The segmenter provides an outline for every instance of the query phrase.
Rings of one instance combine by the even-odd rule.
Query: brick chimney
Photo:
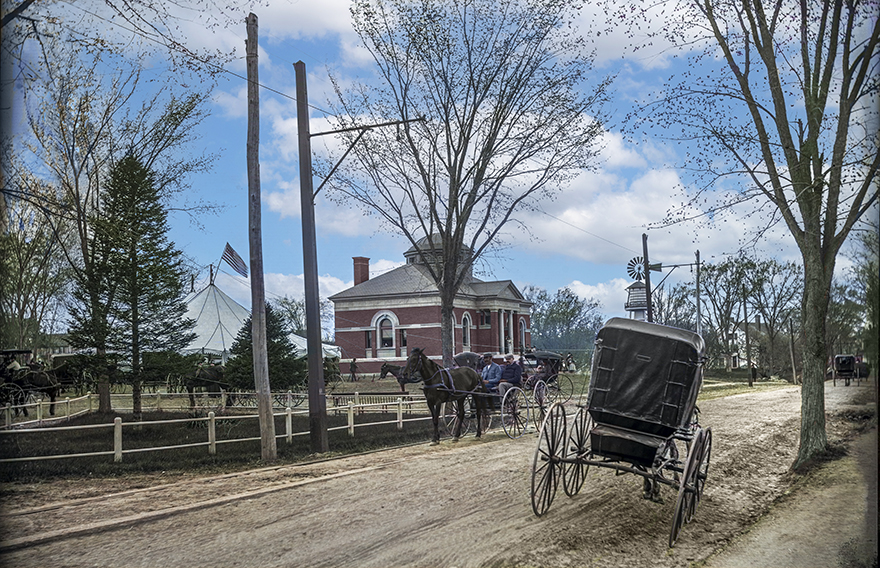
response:
[[[353,257],[354,277],[354,285],[357,285],[369,280],[369,258],[365,257]]]

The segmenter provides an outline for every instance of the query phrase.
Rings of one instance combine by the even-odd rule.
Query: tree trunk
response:
[[[799,450],[793,468],[798,468],[826,449],[827,437],[825,426],[825,411],[824,388],[827,354],[825,342],[826,320],[829,302],[830,275],[833,271],[833,260],[830,267],[823,270],[821,249],[817,247],[811,256],[809,249],[804,251],[804,294],[802,304],[802,322],[804,350],[801,416],[801,430]]]
[[[454,346],[454,311],[453,311],[455,291],[441,290],[441,306],[440,310],[441,318],[441,336],[442,348],[443,366],[448,368],[453,366]]]

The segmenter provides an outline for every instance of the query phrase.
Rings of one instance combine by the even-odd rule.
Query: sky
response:
[[[658,138],[645,138],[635,145],[624,138],[619,126],[633,102],[659,86],[681,64],[659,46],[651,52],[626,53],[623,34],[591,38],[597,49],[596,74],[616,74],[613,102],[595,171],[582,173],[543,206],[543,211],[518,215],[530,228],[532,236],[509,234],[505,251],[487,260],[483,280],[512,280],[521,290],[530,284],[552,292],[566,286],[582,297],[600,301],[605,317],[624,316],[625,288],[632,283],[625,268],[630,259],[642,256],[642,234],[647,232],[650,260],[668,265],[693,263],[698,249],[703,261],[718,262],[737,252],[763,218],[747,215],[751,204],[734,215],[697,226],[684,224],[668,228],[655,227],[681,200],[680,150]],[[267,299],[303,296],[303,279],[294,62],[306,63],[311,110],[310,127],[313,134],[331,129],[327,116],[333,96],[329,74],[346,84],[370,80],[375,65],[352,29],[347,0],[267,0],[252,9],[259,19],[260,127],[263,256]],[[202,149],[220,155],[212,171],[191,178],[192,196],[223,205],[222,212],[201,218],[202,228],[196,227],[184,216],[171,216],[171,240],[201,267],[200,282],[205,283],[211,263],[216,270],[227,241],[246,261],[248,257],[248,188],[246,164],[247,98],[244,57],[246,30],[242,11],[239,25],[206,30],[198,14],[185,17],[180,25],[191,47],[236,51],[237,58],[227,65],[211,95],[210,116],[200,127]],[[352,257],[368,256],[373,276],[403,264],[403,253],[410,245],[406,238],[381,231],[376,218],[320,195],[316,199],[317,248],[320,293],[325,298],[353,285]],[[769,234],[759,244],[756,255],[799,262],[800,255],[786,229]],[[250,307],[249,283],[223,263],[215,283],[244,306]],[[693,279],[691,268],[684,265],[669,276],[670,283]],[[329,150],[323,139],[312,139],[316,158],[338,148],[331,141]],[[147,62],[157,76],[175,82],[162,61]],[[72,12],[86,5],[98,10],[101,3],[68,4]],[[191,78],[179,78],[177,83],[197,89]],[[670,271],[651,275],[655,285]],[[849,262],[841,257],[837,270],[843,271]],[[585,23],[592,17],[587,6],[582,17]]]

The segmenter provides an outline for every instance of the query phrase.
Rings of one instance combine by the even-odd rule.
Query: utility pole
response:
[[[323,350],[321,342],[321,328],[316,243],[311,153],[306,69],[303,61],[294,63],[296,80],[296,98],[298,129],[300,184],[304,274],[304,292],[306,315],[308,361],[308,387],[309,415],[311,450],[316,453],[326,453],[329,449],[327,430],[325,385],[323,371]]]
[[[647,242],[648,237],[647,233],[642,235],[643,245],[644,267],[646,291],[647,317],[647,322],[653,322],[653,313],[652,298],[650,278],[650,267]]]
[[[696,330],[697,334],[702,336],[701,311],[700,288],[700,252],[698,249],[696,252],[696,319],[697,317],[696,326]]]
[[[743,296],[742,301],[744,325],[746,358],[748,377],[748,383],[749,387],[753,387],[753,380],[750,353],[749,323],[749,319],[747,311],[746,292],[744,284],[742,287]]]
[[[261,222],[261,196],[259,150],[259,89],[258,66],[258,23],[256,14],[250,13],[247,18],[246,62],[248,83],[248,110],[247,163],[249,210],[249,245],[251,280],[253,360],[254,376],[257,395],[261,442],[261,456],[264,461],[274,461],[277,457],[277,451],[272,403],[268,372],[265,296],[263,273]]]
[[[796,369],[796,363],[794,343],[794,337],[793,322],[790,316],[788,321],[789,329],[789,339],[790,355],[792,367],[792,383],[796,385],[798,384]]]

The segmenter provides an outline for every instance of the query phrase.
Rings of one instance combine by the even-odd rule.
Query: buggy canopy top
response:
[[[600,424],[607,424],[658,436],[669,437],[678,429],[686,426],[691,418],[701,384],[705,345],[702,337],[691,331],[626,318],[611,318],[597,335],[588,400],[588,408],[594,420]]]

